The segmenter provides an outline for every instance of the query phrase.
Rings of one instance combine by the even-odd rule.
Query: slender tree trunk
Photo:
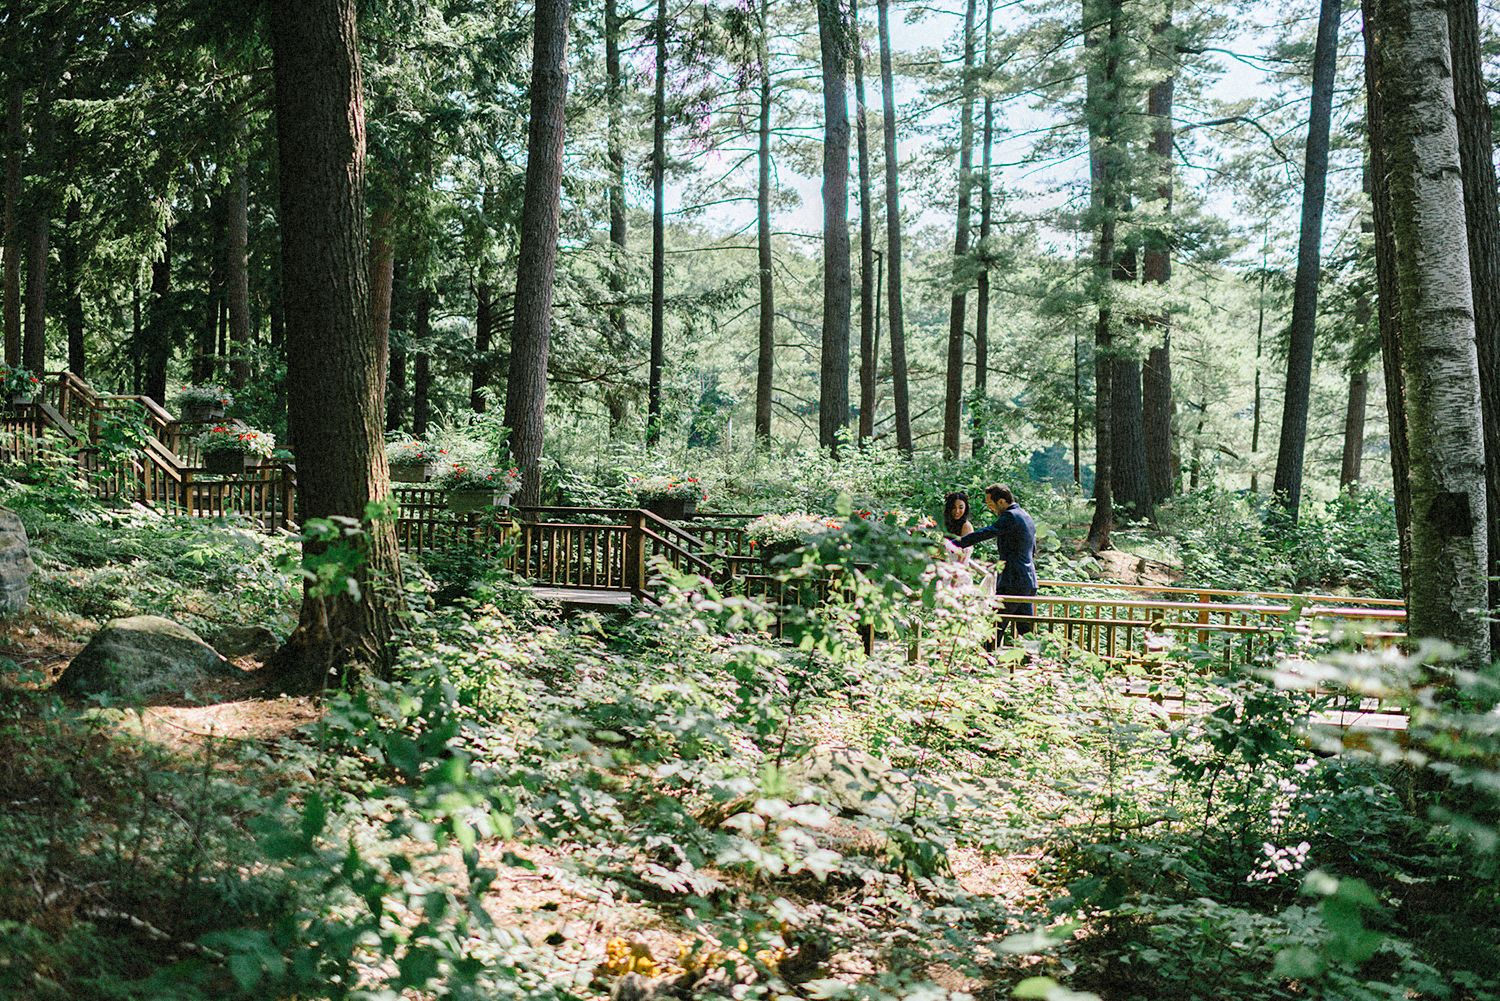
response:
[[[379,364],[371,320],[364,175],[365,131],[354,0],[272,0],[269,12],[272,38],[282,229],[283,274],[286,314],[288,418],[298,469],[298,497],[304,521],[339,516],[363,520],[368,505],[389,495],[389,484],[381,431]],[[402,608],[398,554],[393,520],[369,523],[365,534],[349,540],[362,548],[362,560],[345,569],[359,585],[330,596],[308,583],[297,627],[267,666],[289,688],[315,691],[344,676],[356,680],[367,668],[383,673],[392,660],[391,635]],[[310,556],[324,551],[320,543],[308,540],[303,549]]]
[[[990,243],[993,203],[991,172],[994,119],[994,103],[989,88],[993,72],[992,57],[992,25],[995,0],[986,0],[984,76],[986,87],[983,105],[980,227],[977,254],[979,269],[976,282],[975,375],[971,420],[972,426],[972,454],[977,458],[985,453],[985,432],[988,413],[988,321],[990,305],[990,261],[992,253]]]
[[[1446,4],[1441,0],[1385,0],[1379,4],[1377,43],[1383,105],[1382,138],[1386,169],[1375,180],[1388,185],[1399,301],[1398,322],[1404,367],[1412,524],[1412,561],[1408,603],[1408,634],[1442,638],[1468,651],[1463,664],[1474,671],[1489,668],[1489,629],[1480,613],[1488,604],[1486,506],[1481,403],[1456,120],[1454,112]]]
[[[1176,50],[1169,6],[1167,18],[1152,28],[1152,61],[1164,75],[1149,88],[1147,109],[1154,126],[1148,154],[1160,177],[1152,207],[1162,215],[1162,225],[1147,232],[1142,259],[1142,278],[1144,283],[1165,286],[1171,278],[1170,231],[1172,200],[1173,112]],[[1144,440],[1150,499],[1154,505],[1172,495],[1173,472],[1171,356],[1171,315],[1165,310],[1147,319],[1149,325],[1160,330],[1160,342],[1150,348],[1142,373]]]
[[[387,388],[385,396],[385,428],[387,432],[399,431],[406,422],[406,405],[408,397],[407,351],[403,344],[392,344],[389,353],[389,369],[386,381]]]
[[[48,276],[50,225],[46,207],[40,204],[33,209],[30,219],[23,335],[22,365],[40,376],[46,369],[46,292]]]
[[[664,367],[665,273],[664,177],[666,153],[666,107],[667,23],[667,0],[658,0],[656,21],[654,28],[656,62],[653,116],[653,151],[651,177],[653,191],[651,333],[647,396],[648,410],[646,439],[649,447],[659,444],[662,428],[662,383]]]
[[[191,366],[191,378],[194,384],[209,384],[215,379],[219,314],[224,290],[225,198],[221,195],[212,199],[207,212],[209,236],[209,271],[204,292],[204,307],[198,325]]]
[[[164,406],[166,398],[167,369],[172,349],[172,230],[170,226],[164,228],[162,253],[160,258],[152,262],[152,275],[150,313],[145,330],[144,365],[141,393]]]
[[[470,407],[476,413],[484,413],[486,409],[486,395],[484,391],[490,383],[491,371],[490,353],[493,348],[493,336],[495,329],[494,286],[481,278],[475,288],[477,306],[475,330],[475,358],[471,378]]]
[[[612,253],[608,276],[608,286],[616,302],[623,302],[626,291],[627,210],[625,182],[624,90],[620,48],[621,23],[617,0],[605,0],[606,93],[609,118],[609,131],[607,155],[609,166],[609,199],[608,204]],[[610,435],[614,438],[624,433],[627,414],[627,397],[620,387],[614,387],[605,392],[604,401],[608,410]],[[628,350],[629,339],[626,310],[621,304],[610,309],[609,322],[613,349],[622,353]]]
[[[433,295],[431,289],[424,285],[417,292],[413,319],[411,344],[415,355],[412,400],[413,422],[413,435],[420,438],[427,436],[430,422],[430,406],[431,380],[429,352]]]
[[[824,106],[823,184],[824,230],[823,324],[821,346],[819,415],[820,445],[836,456],[840,446],[840,435],[847,432],[849,421],[849,339],[851,292],[850,245],[848,226],[849,128],[846,93],[849,28],[840,0],[817,0]]]
[[[1105,26],[1106,38],[1085,41],[1098,51],[1093,58],[1088,80],[1088,118],[1091,152],[1092,206],[1097,217],[1097,252],[1094,264],[1096,286],[1101,300],[1095,325],[1096,433],[1095,477],[1093,497],[1095,508],[1085,545],[1095,552],[1110,548],[1113,523],[1113,381],[1115,353],[1107,285],[1115,274],[1116,230],[1123,165],[1118,141],[1123,108],[1120,75],[1120,49],[1124,0],[1084,0],[1084,24]]]
[[[64,323],[67,336],[69,371],[83,379],[86,374],[86,354],[81,243],[81,199],[73,195],[68,200],[65,218],[66,229],[60,255],[64,287]]]
[[[504,421],[509,430],[511,454],[524,477],[518,501],[533,506],[540,501],[540,460],[544,435],[544,416],[555,267],[559,239],[567,74],[566,51],[570,13],[569,0],[539,0],[535,16],[528,155],[517,270],[517,281]]]
[[[242,390],[249,378],[252,331],[250,308],[248,261],[248,184],[245,163],[236,166],[230,186],[226,238],[225,278],[230,349],[228,363],[231,387]],[[239,128],[237,134],[244,136],[244,128]]]
[[[1351,370],[1349,377],[1349,387],[1346,411],[1340,479],[1340,489],[1351,489],[1357,486],[1361,474],[1368,381],[1368,374],[1362,367]]]
[[[1500,571],[1500,201],[1492,156],[1494,148],[1486,83],[1483,75],[1477,5],[1473,0],[1454,0],[1448,7],[1453,57],[1453,73],[1475,319],[1485,452],[1489,571],[1490,644],[1492,652],[1500,648]]]
[[[1314,59],[1311,108],[1307,146],[1298,260],[1293,299],[1287,379],[1276,474],[1273,490],[1275,500],[1295,521],[1299,510],[1309,406],[1320,265],[1320,247],[1328,162],[1332,100],[1337,54],[1337,34],[1342,0],[1323,0]]]
[[[1154,511],[1150,497],[1150,488],[1145,445],[1142,394],[1142,363],[1135,357],[1115,356],[1111,382],[1113,413],[1111,432],[1112,437],[1111,482],[1115,503],[1126,511],[1132,520],[1154,521]]]
[[[380,404],[383,410],[389,368],[390,340],[395,263],[394,234],[396,211],[394,196],[385,193],[377,199],[377,205],[372,215],[369,258],[370,268],[371,319],[377,354],[377,379],[381,395]]]
[[[894,88],[888,14],[889,0],[877,0],[883,106],[883,128],[886,192],[887,264],[887,315],[890,328],[893,406],[898,451],[909,457],[914,453],[909,400],[902,292],[902,243],[899,202],[900,178],[897,154]]]
[[[858,443],[862,449],[872,436],[876,393],[876,365],[877,343],[875,330],[876,298],[873,241],[873,210],[871,202],[870,164],[861,36],[858,24],[857,0],[850,0],[850,32],[855,88],[858,177],[860,217],[860,343]]]
[[[21,364],[22,342],[20,211],[22,160],[25,142],[23,115],[24,90],[19,81],[12,81],[7,89],[7,140],[3,251],[5,363],[13,367]]]
[[[1384,178],[1389,168],[1386,152],[1384,88],[1380,85],[1384,72],[1381,48],[1377,44],[1377,26],[1382,15],[1381,0],[1362,0],[1369,161],[1365,169],[1372,206],[1377,282],[1377,311],[1387,403],[1392,475],[1392,494],[1397,530],[1403,596],[1410,606],[1413,556],[1412,545],[1412,513],[1407,432],[1406,393],[1399,322],[1400,296],[1397,275],[1394,217],[1389,184],[1376,182],[1376,178]]]
[[[758,136],[757,219],[757,260],[759,287],[759,319],[754,433],[760,448],[769,448],[771,443],[774,385],[775,319],[771,218],[771,134],[772,84],[768,34],[768,16],[769,0],[762,0],[758,6],[757,42],[760,78]]]
[[[962,416],[966,310],[967,262],[971,204],[973,125],[976,0],[968,0],[966,7],[964,37],[964,61],[960,115],[958,191],[948,339],[943,434],[943,454],[954,458],[959,455]]]

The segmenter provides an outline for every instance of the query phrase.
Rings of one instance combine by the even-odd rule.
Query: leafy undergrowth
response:
[[[829,566],[843,570],[843,595],[782,610],[774,640],[769,608],[678,577],[664,606],[621,620],[552,620],[493,575],[465,566],[460,588],[479,600],[420,611],[395,679],[312,703],[251,698],[254,670],[224,689],[135,708],[66,702],[45,689],[77,637],[59,608],[13,624],[0,715],[0,995],[21,998],[557,997],[1067,997],[1084,990],[1105,998],[1488,998],[1497,996],[1496,756],[1492,688],[1443,671],[1440,650],[1405,659],[1302,649],[1290,630],[1284,655],[1319,656],[1325,688],[1371,686],[1412,708],[1407,742],[1356,752],[1307,725],[1330,697],[1264,671],[1173,673],[1178,698],[1162,703],[1127,697],[1109,667],[1045,638],[1025,649],[986,650],[989,628],[970,588],[933,580],[927,544],[903,523],[851,521],[786,562],[787,584],[811,600]],[[869,659],[856,638],[862,624],[880,636]]]

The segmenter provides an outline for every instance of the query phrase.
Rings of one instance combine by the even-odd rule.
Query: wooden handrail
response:
[[[1372,607],[1388,607],[1405,608],[1405,603],[1400,599],[1393,599],[1332,595],[1316,593],[1278,592],[1261,592],[1206,588],[1199,588],[1113,583],[1049,580],[1038,581],[1039,588],[1070,588],[1103,589],[1155,594],[1190,594],[1200,596],[1199,601],[1205,600],[1204,595],[1263,598],[1289,603],[1297,601],[1315,601],[1322,604],[1360,604]]]

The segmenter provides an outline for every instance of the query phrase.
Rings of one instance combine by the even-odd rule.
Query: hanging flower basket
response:
[[[203,452],[204,468],[206,472],[218,475],[238,475],[264,461],[260,456],[244,452],[228,451]]]
[[[451,489],[445,497],[450,510],[456,514],[465,514],[491,507],[509,507],[513,494],[490,489],[472,488]]]
[[[28,370],[23,368],[16,368],[0,363],[0,389],[7,403],[12,406],[28,405],[32,403],[41,384],[40,380]]]
[[[213,385],[188,385],[181,388],[173,397],[179,409],[179,420],[183,423],[199,423],[220,419],[224,416],[226,408],[233,400],[233,396],[221,387]]]

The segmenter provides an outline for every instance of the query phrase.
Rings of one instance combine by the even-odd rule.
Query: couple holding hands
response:
[[[950,492],[944,498],[944,525],[950,546],[960,551],[990,539],[996,540],[1002,565],[996,580],[996,594],[1008,596],[1031,597],[1037,593],[1038,581],[1035,566],[1035,526],[1032,518],[1016,501],[1008,486],[993,483],[984,490],[984,502],[994,516],[992,524],[975,530],[970,519],[970,504],[965,491]],[[1031,616],[1035,614],[1033,602],[1005,600],[1001,614],[1008,616]],[[1025,619],[1014,622],[1017,636],[1031,632],[1034,624]],[[1007,623],[1002,619],[999,631],[1002,639]]]

